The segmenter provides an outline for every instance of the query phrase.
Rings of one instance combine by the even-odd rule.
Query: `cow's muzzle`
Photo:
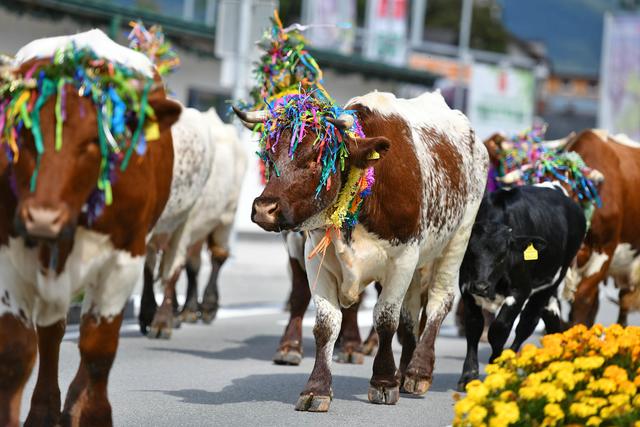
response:
[[[277,199],[263,197],[259,197],[254,200],[252,211],[252,215],[251,217],[252,221],[267,231],[281,231],[279,220],[281,210]]]
[[[495,292],[492,288],[491,283],[487,281],[477,281],[471,283],[469,287],[469,292],[474,295],[481,297],[491,298],[495,297]]]
[[[30,203],[25,203],[20,210],[17,218],[18,230],[27,237],[36,240],[56,240],[62,237],[72,228],[70,224],[70,213],[68,208],[63,205],[53,208],[48,208],[36,206]]]

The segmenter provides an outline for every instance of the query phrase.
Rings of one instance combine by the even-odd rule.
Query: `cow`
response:
[[[637,226],[637,218],[640,218],[640,199],[635,190],[637,184],[640,180],[640,144],[623,135],[612,135],[600,130],[585,130],[566,141],[565,150],[578,152],[588,166],[600,171],[605,178],[599,191],[603,207],[596,208],[593,214],[591,225],[577,258],[577,265],[571,269],[567,275],[566,287],[568,296],[574,297],[570,317],[571,323],[583,323],[590,326],[594,323],[599,304],[599,284],[611,275],[620,287],[620,311],[619,321],[626,322],[626,313],[639,304],[633,297],[640,284],[640,232]]]
[[[304,233],[294,232],[282,232],[289,257],[289,264],[291,279],[291,291],[289,299],[290,318],[286,326],[273,359],[274,363],[280,365],[300,365],[303,356],[302,335],[302,321],[311,299],[311,293],[305,267],[304,254],[305,237]],[[349,363],[360,364],[364,363],[364,355],[370,355],[375,354],[378,344],[375,329],[373,327],[363,344],[360,334],[357,317],[360,301],[347,308],[341,308],[342,314],[342,322],[337,344],[338,349],[336,360],[341,363]],[[379,295],[381,290],[379,284],[375,284]]]
[[[0,157],[0,292],[2,299],[0,306],[0,426],[19,426],[21,394],[33,368],[37,350],[40,360],[37,380],[25,425],[77,425],[108,426],[112,424],[111,409],[107,395],[108,376],[116,353],[123,309],[143,269],[147,238],[163,211],[171,191],[174,154],[170,127],[178,118],[183,108],[167,98],[163,85],[151,62],[145,56],[115,43],[98,29],[74,35],[35,40],[19,50],[12,69],[2,73],[14,88],[24,87],[32,102],[24,101],[20,124],[8,131]],[[82,290],[84,294],[79,342],[80,365],[68,391],[62,415],[58,378],[59,346],[65,330],[65,318],[73,295]],[[2,103],[19,103],[11,89],[2,93]],[[108,116],[104,107],[107,95],[111,101],[113,116]],[[141,102],[126,104],[124,92]],[[144,127],[146,139],[134,139]],[[118,86],[115,78],[120,79],[127,86]]]
[[[586,219],[579,205],[566,196],[561,188],[543,185],[502,189],[485,195],[478,213],[460,271],[460,289],[464,303],[465,331],[467,343],[467,352],[458,388],[463,391],[468,382],[478,377],[478,342],[483,330],[484,319],[482,307],[498,314],[490,326],[488,336],[492,351],[490,362],[496,359],[501,353],[517,316],[521,315],[511,347],[515,352],[533,332],[541,317],[545,320],[547,331],[552,333],[561,331],[560,312],[557,291],[579,249],[586,232]]]
[[[166,221],[158,224],[148,250],[143,293],[141,301],[140,320],[141,331],[146,334],[149,318],[154,314],[147,336],[151,338],[170,338],[174,322],[175,286],[188,258],[190,247],[196,245],[209,235],[213,233],[213,269],[216,274],[229,253],[228,245],[246,165],[246,157],[234,127],[223,123],[213,109],[203,113],[188,107],[172,131],[175,141],[185,141],[185,149],[174,168],[175,178],[184,184],[180,192],[176,193],[176,204],[167,206]],[[168,242],[163,249],[160,265],[160,273],[164,290],[164,300],[156,311],[153,289],[153,272],[155,268],[155,255],[161,247],[153,244],[157,240]],[[213,320],[218,308],[216,275],[205,293],[202,318]]]
[[[414,99],[400,99],[389,93],[373,92],[350,100],[345,108],[355,112],[366,137],[354,137],[340,132],[349,155],[343,157],[344,173],[337,164],[329,187],[316,193],[321,177],[321,166],[316,161],[318,147],[312,143],[319,134],[334,126],[343,131],[353,125],[348,115],[327,116],[318,128],[306,132],[293,158],[289,154],[291,133],[286,130],[279,134],[279,144],[269,140],[268,165],[273,172],[262,193],[253,203],[252,220],[267,231],[302,230],[309,232],[305,247],[305,265],[316,308],[316,322],[314,328],[316,355],[313,371],[296,404],[296,411],[328,411],[333,393],[330,364],[342,317],[340,306],[348,307],[357,301],[364,286],[374,281],[380,281],[382,291],[374,309],[374,324],[379,337],[379,346],[374,361],[368,396],[372,403],[393,404],[398,402],[401,380],[405,391],[417,394],[424,394],[431,384],[435,357],[434,342],[442,322],[451,307],[457,275],[486,182],[488,160],[486,149],[476,137],[465,115],[449,108],[439,93],[426,93]],[[349,232],[339,233],[329,228],[328,218],[351,168],[365,169],[374,168],[375,177],[370,196],[363,202],[358,224]],[[399,375],[397,374],[391,344],[401,316],[410,333],[405,336]],[[420,288],[422,283],[430,289],[425,333],[419,338],[417,328],[420,309]],[[245,122],[262,122],[269,119],[270,112],[238,113]],[[330,236],[331,240],[322,256],[310,257],[315,251]]]

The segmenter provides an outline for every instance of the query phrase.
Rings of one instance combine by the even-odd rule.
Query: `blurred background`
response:
[[[467,113],[481,138],[497,131],[517,133],[537,122],[549,123],[547,137],[551,140],[588,127],[601,127],[640,139],[640,0],[231,0],[2,0],[0,10],[0,52],[12,54],[34,38],[72,33],[99,26],[113,38],[125,45],[130,21],[141,19],[146,25],[161,24],[182,59],[181,67],[168,78],[171,93],[187,105],[202,109],[213,107],[228,121],[228,99],[243,99],[252,84],[252,65],[259,53],[255,42],[260,39],[275,9],[279,10],[285,26],[297,23],[311,26],[306,32],[311,52],[324,72],[324,84],[339,103],[372,90],[389,91],[406,98],[427,90],[440,89],[450,105]],[[258,231],[249,221],[248,207],[261,188],[259,168],[249,168],[237,224],[240,231]],[[253,154],[254,144],[246,143],[247,151]]]

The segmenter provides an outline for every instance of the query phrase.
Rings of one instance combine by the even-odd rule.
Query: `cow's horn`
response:
[[[327,121],[337,127],[343,130],[349,129],[353,126],[354,122],[354,116],[344,113],[335,119],[330,117],[325,118]]]
[[[268,117],[268,110],[261,110],[257,111],[247,112],[242,111],[235,106],[231,106],[234,112],[243,122],[256,124],[257,123],[263,123]]]

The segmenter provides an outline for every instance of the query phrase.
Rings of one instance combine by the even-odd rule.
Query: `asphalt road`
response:
[[[312,369],[314,350],[312,333],[313,309],[308,312],[304,324],[305,359],[299,367],[276,366],[270,361],[289,315],[282,310],[288,291],[285,249],[279,239],[254,239],[240,238],[234,247],[235,256],[224,267],[221,278],[221,309],[213,325],[182,325],[169,341],[150,340],[139,335],[136,322],[128,322],[123,326],[118,354],[110,376],[109,393],[116,425],[121,426],[230,426],[258,425],[267,426],[331,425],[369,426],[378,425],[403,425],[448,426],[452,419],[452,394],[461,370],[466,346],[464,340],[455,335],[452,316],[448,317],[436,344],[437,357],[434,381],[430,391],[422,398],[403,396],[396,406],[381,406],[369,404],[367,400],[368,381],[371,374],[372,358],[367,357],[364,365],[333,364],[335,396],[329,413],[321,414],[295,412],[293,406]],[[78,328],[70,325],[62,345],[60,361],[60,381],[63,397],[79,363],[77,347]],[[374,301],[371,295],[359,316],[362,334],[366,335],[371,324],[371,309]],[[604,296],[599,321],[609,323],[615,319],[616,309]],[[31,393],[36,382],[33,374],[23,396],[22,417],[26,418]],[[489,355],[488,344],[482,344],[480,355],[485,361]],[[636,314],[629,318],[632,324],[640,324],[640,316]],[[400,348],[395,344],[396,363],[400,356]],[[202,279],[208,274],[208,268],[203,266]],[[536,342],[539,336],[533,336],[530,341]]]

